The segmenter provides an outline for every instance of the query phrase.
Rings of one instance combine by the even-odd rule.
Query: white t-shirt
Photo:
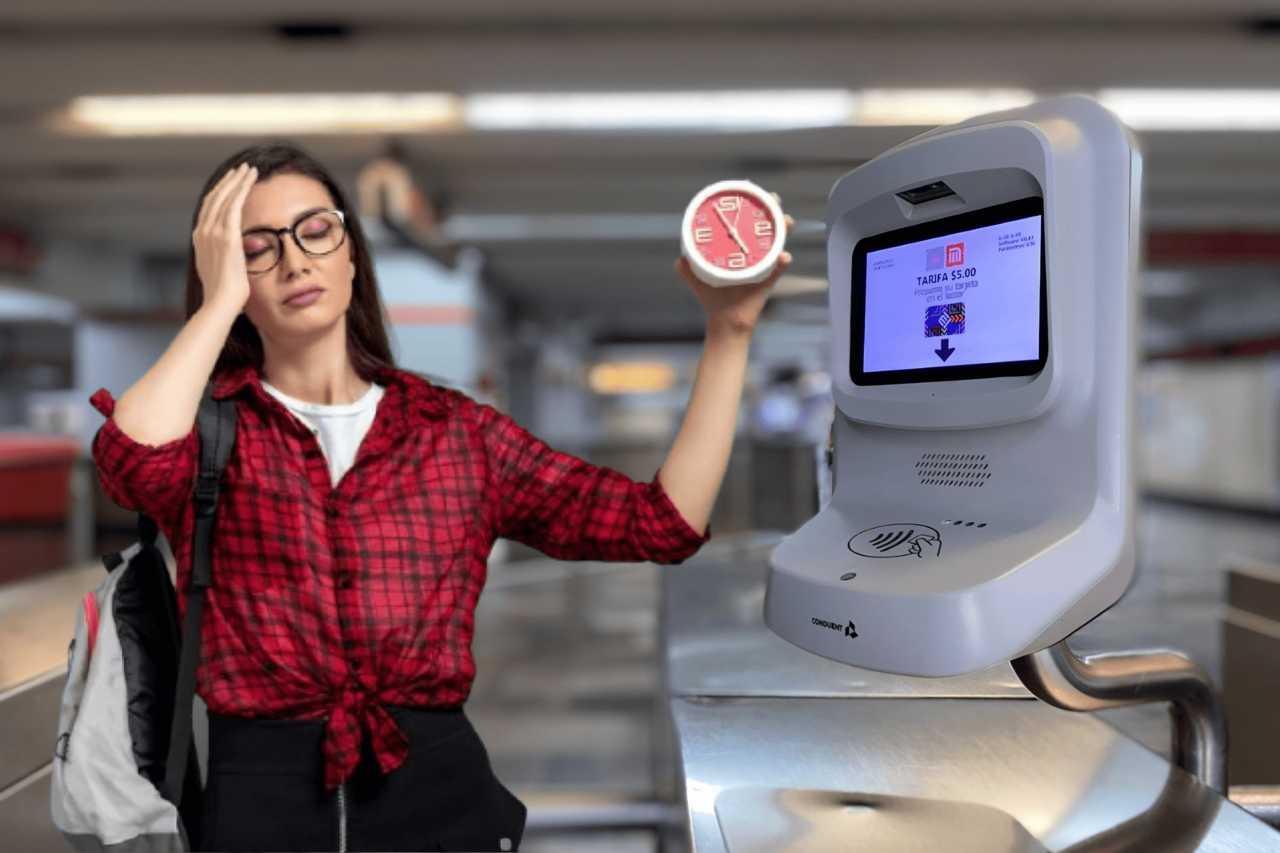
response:
[[[303,422],[316,436],[329,466],[332,482],[335,486],[354,462],[361,442],[372,424],[378,403],[384,394],[385,387],[372,383],[368,392],[355,402],[341,405],[327,405],[304,402],[286,395],[263,380],[263,388]]]

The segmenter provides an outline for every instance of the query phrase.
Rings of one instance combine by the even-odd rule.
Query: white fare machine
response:
[[[1087,97],[1067,96],[933,130],[889,151],[843,177],[832,190],[827,206],[831,365],[834,401],[834,492],[827,507],[773,551],[765,610],[766,623],[779,636],[813,653],[860,667],[905,675],[948,676],[1027,656],[1054,645],[1114,603],[1126,589],[1134,569],[1131,399],[1135,364],[1135,278],[1141,159],[1125,126]]]

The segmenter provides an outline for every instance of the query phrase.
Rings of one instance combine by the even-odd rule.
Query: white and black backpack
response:
[[[125,550],[103,556],[109,577],[83,600],[77,619],[60,713],[52,772],[51,805],[54,823],[75,850],[161,853],[199,849],[202,793],[192,734],[192,709],[204,594],[211,580],[210,547],[221,473],[231,452],[235,430],[234,401],[213,401],[209,386],[201,402],[198,417],[201,446],[200,470],[194,497],[196,521],[192,576],[188,591],[186,619],[179,637],[176,596],[164,558],[156,545],[157,525],[148,516],[139,515],[140,541]]]

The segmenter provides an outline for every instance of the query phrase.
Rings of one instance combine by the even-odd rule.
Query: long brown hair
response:
[[[217,167],[201,191],[192,224],[193,231],[204,198],[227,172],[246,162],[257,168],[259,182],[281,174],[296,174],[314,179],[326,187],[336,208],[344,212],[348,237],[351,241],[355,271],[351,302],[346,313],[347,353],[354,369],[363,380],[371,382],[377,370],[395,367],[383,317],[370,251],[359,221],[336,180],[326,168],[306,152],[288,145],[252,146],[234,154]],[[235,321],[215,366],[214,374],[249,366],[261,371],[264,359],[263,344],[258,332],[246,316],[241,314]],[[196,267],[193,247],[189,254],[186,277],[186,316],[189,320],[203,304],[204,289]]]

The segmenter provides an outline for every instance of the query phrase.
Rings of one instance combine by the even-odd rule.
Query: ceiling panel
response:
[[[144,254],[181,255],[196,193],[213,166],[249,139],[126,139],[64,135],[49,129],[49,117],[76,95],[117,93],[393,91],[487,92],[964,86],[1017,86],[1047,94],[1112,86],[1280,87],[1280,8],[1272,2],[1181,0],[968,0],[866,0],[862,2],[730,0],[646,0],[645,4],[560,0],[343,0],[228,0],[203,4],[155,0],[5,0],[0,14],[0,223],[19,225],[42,239],[104,241]],[[924,128],[837,128],[788,132],[699,134],[442,133],[400,136],[316,136],[299,138],[349,184],[366,162],[397,142],[418,179],[452,216],[679,214],[696,189],[716,179],[747,176],[782,194],[787,211],[805,222],[821,221],[828,187],[843,173]],[[480,240],[496,287],[524,310],[639,326],[697,324],[698,308],[669,270],[676,253],[674,233],[669,240]],[[1147,222],[1155,228],[1280,228],[1280,133],[1166,133],[1145,135]],[[794,239],[797,271],[822,275],[824,259],[820,235]],[[279,24],[325,25],[301,39],[282,36]]]

